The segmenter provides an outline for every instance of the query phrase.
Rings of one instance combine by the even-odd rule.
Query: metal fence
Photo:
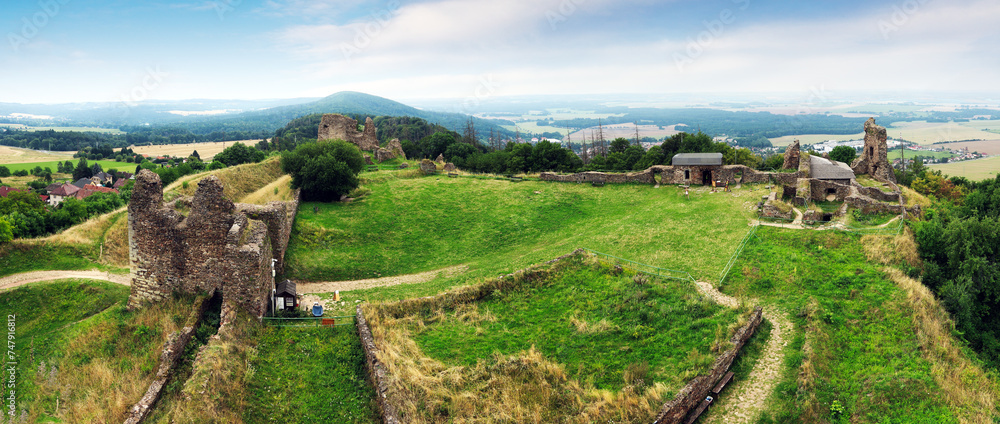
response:
[[[355,325],[355,315],[347,316],[312,317],[302,318],[262,317],[262,324],[275,327],[319,327],[342,326]]]
[[[743,238],[735,251],[728,261],[726,266],[722,272],[719,279],[719,285],[721,285],[742,252],[751,239],[756,237],[756,232],[760,225],[753,225],[751,228]]]
[[[646,274],[663,278],[695,282],[696,280],[688,272],[680,271],[657,267],[651,265],[645,264],[584,248],[582,249],[599,258],[597,259],[626,267],[640,273]]]

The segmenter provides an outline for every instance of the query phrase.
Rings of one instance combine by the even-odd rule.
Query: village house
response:
[[[683,184],[692,184],[711,185],[713,180],[718,177],[716,174],[723,164],[723,157],[722,153],[681,153],[675,155],[672,159],[673,171],[675,175],[674,181],[683,181]],[[682,178],[677,178],[681,173],[683,174]]]
[[[75,194],[81,189],[72,184],[65,183],[56,188],[48,191],[49,195],[48,204],[54,207],[59,205],[66,198],[75,196]]]

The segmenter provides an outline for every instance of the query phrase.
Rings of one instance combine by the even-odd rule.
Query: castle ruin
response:
[[[319,140],[330,140],[339,139],[357,145],[360,150],[369,152],[377,150],[379,147],[376,135],[376,129],[374,124],[372,118],[368,117],[365,122],[363,132],[358,130],[358,122],[351,118],[337,114],[324,114],[319,126],[318,137]]]
[[[131,276],[131,293],[127,304],[131,310],[146,302],[156,302],[166,299],[173,293],[215,292],[221,294],[223,302],[238,305],[257,317],[267,313],[274,284],[274,273],[283,270],[283,260],[298,202],[271,202],[265,206],[234,203],[223,196],[223,185],[217,177],[211,175],[201,180],[193,197],[182,197],[169,203],[163,204],[163,188],[158,174],[143,169],[135,178],[136,183],[128,208],[128,233]]]
[[[894,173],[888,161],[887,132],[885,128],[876,124],[874,118],[870,118],[864,125],[865,136],[864,139],[864,148],[860,157],[853,162],[851,167],[856,174],[865,174],[869,175],[877,180],[885,182],[896,182]]]

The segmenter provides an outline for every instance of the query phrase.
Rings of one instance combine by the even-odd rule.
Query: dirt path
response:
[[[130,279],[129,275],[121,275],[95,270],[88,271],[39,271],[16,274],[0,278],[0,291],[11,289],[27,284],[36,282],[63,279],[86,279],[101,280],[124,285],[130,285]]]
[[[393,286],[403,284],[413,284],[426,282],[439,277],[449,277],[467,271],[468,267],[464,265],[461,265],[452,267],[415,274],[349,281],[327,282],[296,282],[296,288],[299,293],[328,293],[336,291],[346,291],[380,287]]]
[[[761,356],[746,379],[736,380],[726,390],[719,400],[713,405],[708,414],[702,422],[707,423],[754,423],[764,407],[766,399],[773,391],[782,373],[784,356],[783,350],[791,337],[792,324],[783,313],[773,307],[764,307],[762,316],[772,324],[771,334]],[[719,292],[708,282],[698,282],[697,286],[699,291],[723,306],[737,307],[740,300]]]

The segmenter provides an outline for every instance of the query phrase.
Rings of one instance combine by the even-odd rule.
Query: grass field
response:
[[[967,178],[975,181],[995,178],[1000,171],[1000,155],[986,158],[968,161],[955,162],[944,164],[932,164],[927,166],[931,169],[939,170],[944,174],[951,176],[958,176]]]
[[[661,404],[691,378],[707,370],[741,321],[739,311],[723,308],[697,294],[690,281],[651,279],[637,282],[629,269],[619,272],[589,256],[577,255],[555,264],[538,267],[521,276],[486,282],[480,286],[458,289],[426,304],[388,304],[374,312],[366,312],[394,387],[394,399],[410,422],[477,421],[527,422],[649,422]]]
[[[990,155],[1000,155],[1000,138],[994,139],[976,141],[948,143],[935,146],[936,147],[946,147],[954,150],[966,148],[973,152],[978,152]]]
[[[72,152],[59,153],[36,151],[38,150],[25,149],[7,146],[0,146],[0,165],[5,165],[10,164],[32,162],[49,162],[56,161],[75,160],[72,156]]]
[[[921,339],[914,336],[917,326],[906,293],[894,284],[876,264],[869,262],[859,237],[833,232],[796,231],[762,228],[758,233],[760,240],[750,243],[737,263],[733,274],[722,289],[728,293],[760,299],[762,303],[775,305],[787,313],[795,324],[795,336],[788,349],[789,355],[784,379],[780,382],[768,413],[760,422],[933,422],[957,422],[954,412],[938,393],[940,389],[931,372],[932,364],[922,356]],[[830,411],[834,400],[844,407],[842,415]]]
[[[985,131],[956,122],[938,123],[922,121],[913,121],[911,122],[898,122],[887,128],[888,136],[894,139],[902,139],[920,144],[928,145],[933,143],[945,141],[978,140],[983,139],[987,140],[997,138],[996,133]]]
[[[863,139],[865,133],[857,133],[859,134],[847,135],[821,134],[808,134],[787,136],[769,139],[774,146],[787,146],[793,143],[795,139],[799,140],[801,145],[822,143],[823,142],[831,140],[845,141]]]
[[[956,156],[952,153],[946,152],[937,152],[921,150],[916,150],[908,149],[904,152],[899,148],[898,148],[888,150],[888,159],[890,160],[897,159],[905,155],[905,157],[911,159],[916,156],[931,157],[939,159],[944,157],[950,158]],[[946,145],[947,147],[951,147],[950,145]]]
[[[299,210],[286,257],[286,277],[299,280],[334,281],[409,274],[464,264],[470,266],[467,273],[422,284],[350,292],[348,303],[361,299],[397,299],[434,294],[455,285],[471,283],[557,257],[582,247],[656,266],[689,272],[699,279],[714,281],[748,228],[746,223],[754,215],[756,202],[764,193],[763,187],[745,186],[730,193],[711,193],[705,188],[693,188],[689,199],[675,187],[654,188],[646,185],[611,185],[596,188],[589,185],[528,181],[513,183],[508,181],[434,177],[394,178],[394,173],[379,173],[363,184],[373,192],[359,201],[348,203],[304,203]]]
[[[245,140],[243,141],[209,142],[205,143],[175,144],[144,146],[137,146],[132,149],[135,153],[144,154],[152,156],[163,156],[186,157],[190,156],[196,150],[203,161],[210,161],[217,154],[236,143],[242,143],[248,146],[254,146],[261,140]]]
[[[59,161],[19,163],[14,163],[2,164],[13,172],[20,170],[28,170],[29,172],[37,166],[43,168],[49,167],[53,172],[57,171],[58,163],[70,160],[75,165],[80,160],[69,157]],[[130,172],[134,172],[137,164],[125,162],[118,162],[111,160],[100,160],[98,161],[88,160],[88,165],[92,166],[96,163],[100,164],[105,171],[112,169],[116,169],[120,171]]]
[[[24,422],[122,422],[127,411],[142,395],[154,377],[159,362],[160,350],[168,334],[178,329],[190,307],[189,298],[171,301],[136,312],[128,312],[123,308],[129,292],[128,287],[108,283],[79,280],[65,280],[24,286],[13,290],[0,293],[0,310],[16,315],[17,393],[18,416],[24,416]]]

